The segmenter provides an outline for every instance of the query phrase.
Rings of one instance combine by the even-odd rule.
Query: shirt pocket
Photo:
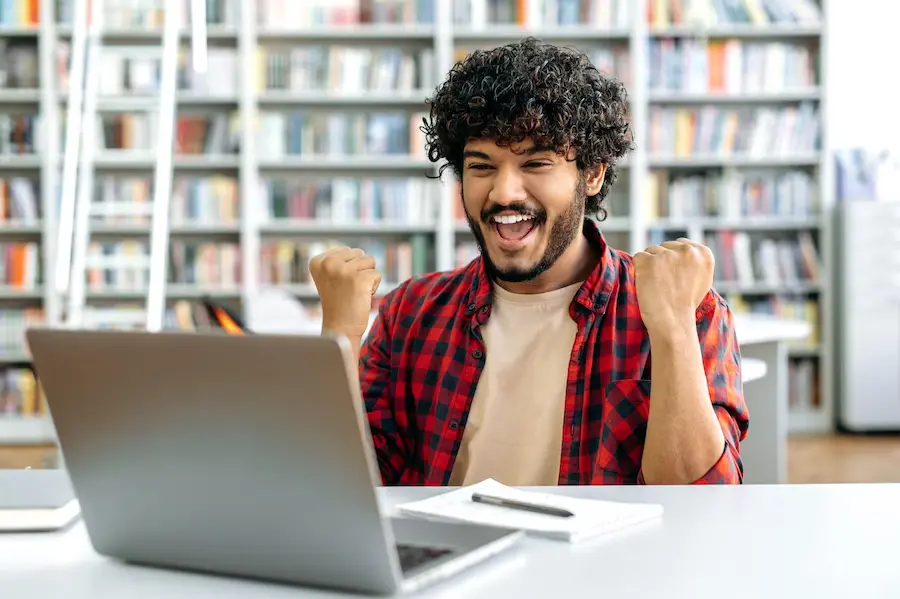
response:
[[[601,478],[606,481],[622,484],[636,484],[640,469],[650,407],[650,380],[642,379],[624,379],[609,383],[606,387],[606,396],[602,406],[602,425],[597,465],[602,474]]]

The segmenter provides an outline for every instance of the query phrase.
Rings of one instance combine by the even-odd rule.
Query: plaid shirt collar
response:
[[[600,259],[573,299],[573,306],[578,306],[589,313],[602,314],[605,310],[610,296],[613,292],[618,275],[619,260],[613,254],[594,220],[584,219],[583,234],[588,238],[589,242],[600,250]],[[468,314],[483,315],[486,320],[492,301],[492,283],[487,273],[482,255],[478,256],[469,266],[473,279],[466,301]],[[478,318],[479,322],[483,323],[483,318]]]

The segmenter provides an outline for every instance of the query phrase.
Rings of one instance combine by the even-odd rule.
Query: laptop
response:
[[[99,554],[134,563],[383,595],[407,593],[456,574],[513,546],[524,533],[507,529],[389,517],[380,511],[376,487],[382,484],[360,394],[352,352],[346,339],[317,336],[258,335],[33,328],[26,331],[36,370],[43,383],[61,447],[91,543]]]

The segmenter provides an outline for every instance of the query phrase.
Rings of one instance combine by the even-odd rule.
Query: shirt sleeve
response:
[[[395,418],[391,395],[392,366],[391,361],[391,336],[390,315],[393,310],[394,298],[389,296],[382,301],[378,313],[360,350],[359,373],[361,392],[366,411],[368,424],[372,438],[383,485],[397,485],[405,469],[408,452]]]
[[[691,484],[741,484],[743,479],[743,467],[740,455],[740,442],[746,438],[749,425],[749,411],[744,400],[741,373],[741,353],[734,329],[733,314],[723,298],[711,290],[698,311],[697,326],[710,398],[725,439],[723,451],[716,463],[701,477]],[[637,479],[638,484],[646,484],[641,470]]]

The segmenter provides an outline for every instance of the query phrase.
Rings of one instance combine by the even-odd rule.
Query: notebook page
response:
[[[399,505],[397,509],[401,514],[445,521],[472,523],[523,530],[532,534],[575,541],[610,532],[629,526],[661,517],[663,510],[661,505],[654,504],[617,502],[567,497],[553,494],[519,490],[502,484],[492,479],[488,479],[479,483],[423,500]],[[508,499],[515,499],[570,510],[575,516],[567,518],[472,502],[471,497],[476,491]]]

